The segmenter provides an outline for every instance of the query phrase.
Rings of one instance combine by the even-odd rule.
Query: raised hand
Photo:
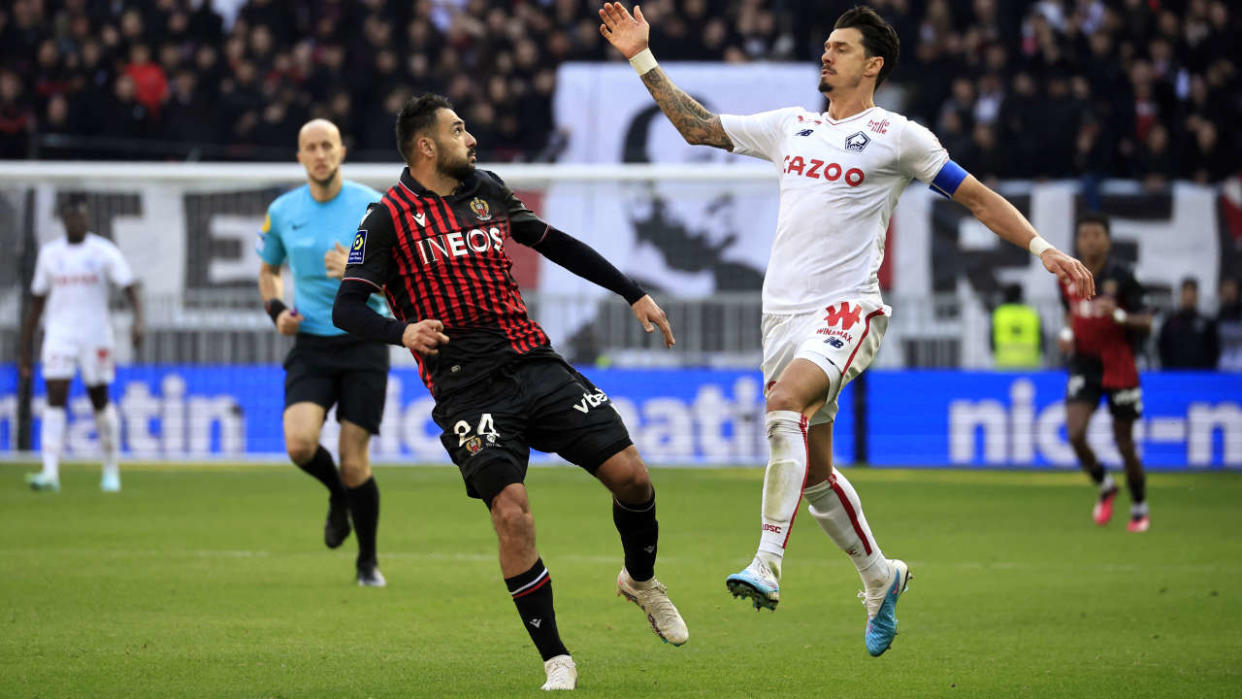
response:
[[[676,342],[669,322],[665,313],[655,302],[650,295],[645,295],[632,305],[633,311],[647,333],[652,333],[657,326],[663,334],[666,348],[671,348]]]
[[[1090,271],[1078,260],[1054,248],[1050,248],[1041,254],[1040,259],[1046,270],[1056,275],[1061,283],[1074,288],[1082,299],[1090,299],[1095,295],[1094,278]]]
[[[628,59],[648,48],[650,28],[639,7],[635,5],[633,15],[619,3],[606,2],[598,12],[603,23],[600,27],[600,32],[622,55]]]

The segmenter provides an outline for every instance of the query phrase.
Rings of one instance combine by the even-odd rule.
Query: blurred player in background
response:
[[[331,323],[332,304],[345,266],[346,248],[369,204],[377,202],[381,195],[369,187],[344,180],[340,167],[346,152],[335,124],[318,118],[300,128],[297,159],[307,171],[307,184],[278,197],[269,207],[259,240],[260,269],[259,288],[266,309],[280,333],[297,337],[286,361],[284,432],[287,453],[297,466],[324,484],[330,493],[328,514],[324,526],[324,543],[330,548],[339,547],[349,535],[351,512],[358,543],[356,578],[360,586],[383,587],[387,583],[377,567],[376,542],[380,497],[369,463],[369,440],[381,427],[389,364],[387,348],[382,344],[349,336]],[[340,474],[330,453],[320,444],[321,429],[329,409],[336,404],[339,429]],[[285,307],[281,266],[287,259],[293,274],[294,308]],[[385,304],[378,296],[367,300],[377,312],[384,312]]]
[[[1128,531],[1146,532],[1150,525],[1145,489],[1145,476],[1133,439],[1134,422],[1142,415],[1142,394],[1135,361],[1134,344],[1136,337],[1151,330],[1152,315],[1144,309],[1144,292],[1131,271],[1123,264],[1110,258],[1111,232],[1108,218],[1097,213],[1080,217],[1076,227],[1077,252],[1093,275],[1099,296],[1091,300],[1081,299],[1080,286],[1062,281],[1060,288],[1067,311],[1067,323],[1059,338],[1060,349],[1068,356],[1069,378],[1067,388],[1066,422],[1068,437],[1082,467],[1100,488],[1092,517],[1102,527],[1110,521],[1118,488],[1087,442],[1088,424],[1102,397],[1107,396],[1116,446],[1123,460],[1132,503]]]
[[[748,568],[726,578],[729,591],[773,610],[778,603],[782,559],[801,496],[807,499],[812,516],[855,564],[865,587],[864,601],[868,618],[864,644],[873,656],[886,651],[896,633],[895,605],[910,576],[905,562],[885,558],[866,521],[857,492],[832,464],[832,428],[842,387],[866,368],[878,350],[891,310],[881,299],[878,277],[889,219],[901,192],[914,177],[961,203],[1001,238],[1031,250],[1048,270],[1090,294],[1090,276],[1080,263],[1049,245],[1014,207],[955,164],[931,132],[900,115],[874,106],[874,92],[896,65],[899,51],[897,33],[871,9],[859,6],[842,14],[823,47],[819,90],[831,103],[824,114],[791,107],[749,116],[715,115],[669,81],[648,48],[649,25],[637,7],[632,15],[618,3],[604,3],[601,34],[629,60],[664,113],[688,142],[712,146],[772,161],[781,171],[779,219],[763,290],[763,363],[770,456],[765,476],[759,549]]]
[[[545,663],[546,690],[575,688],[578,669],[558,634],[549,574],[536,550],[534,523],[524,483],[530,447],[557,454],[597,477],[613,494],[613,518],[624,548],[624,565],[617,578],[617,593],[641,606],[656,634],[677,646],[689,639],[686,625],[654,573],[658,536],[654,491],[645,465],[607,396],[561,358],[540,326],[531,319],[511,272],[512,263],[504,247],[513,241],[527,245],[568,270],[624,297],[648,333],[659,327],[669,348],[675,341],[664,313],[650,296],[593,249],[537,218],[494,173],[475,169],[477,143],[446,99],[435,94],[408,101],[397,118],[398,147],[407,165],[398,182],[364,220],[353,245],[333,316],[337,325],[357,335],[407,347],[417,359],[422,377],[436,401],[433,416],[443,431],[441,441],[461,471],[468,495],[487,505],[498,538],[501,571],[522,621]],[[385,287],[396,320],[381,317],[363,303],[370,294]]]
[[[84,199],[73,198],[63,205],[60,212],[66,235],[41,246],[32,283],[33,300],[21,331],[19,370],[24,379],[31,377],[34,330],[46,307],[47,315],[41,360],[46,389],[46,403],[41,420],[42,472],[28,475],[27,482],[35,490],[59,491],[59,462],[65,437],[67,394],[76,369],[80,372],[94,411],[99,443],[103,456],[101,491],[119,493],[121,486],[119,471],[120,425],[116,410],[109,398],[109,388],[115,377],[114,339],[108,307],[109,283],[123,288],[133,310],[132,341],[135,351],[141,347],[143,336],[143,315],[136,279],[115,243],[88,231],[88,211]]]

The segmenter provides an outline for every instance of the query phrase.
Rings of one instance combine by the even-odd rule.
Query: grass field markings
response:
[[[1229,569],[1224,563],[1184,564],[1087,563],[1071,562],[1064,563],[1004,561],[927,561],[909,560],[910,565],[925,569],[1012,570],[1067,570],[1111,573],[1160,572],[1216,573]],[[44,547],[27,549],[0,549],[0,557],[27,554],[34,552],[96,557],[100,556],[218,558],[300,558],[319,557],[348,558],[353,554],[334,552],[306,551],[275,552],[266,550],[144,549],[51,548]],[[388,551],[381,553],[381,559],[451,561],[489,564],[496,561],[496,553]],[[552,554],[557,561],[575,563],[610,564],[620,561],[619,555]],[[718,562],[724,564],[728,562],[706,557],[663,556],[658,560],[662,567]],[[812,558],[796,562],[798,568],[841,568],[841,561],[827,558]]]

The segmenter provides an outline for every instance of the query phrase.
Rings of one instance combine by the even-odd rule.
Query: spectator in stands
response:
[[[196,71],[196,90],[208,105],[221,105],[225,133],[217,144],[182,128],[176,144],[148,150],[151,158],[204,149],[204,157],[261,157],[247,146],[275,94],[291,114],[339,112],[330,104],[342,90],[352,93],[354,124],[343,128],[345,140],[365,142],[363,114],[378,110],[396,85],[418,92],[450,92],[435,76],[466,73],[504,79],[517,112],[497,108],[490,148],[514,158],[549,157],[553,119],[526,120],[541,115],[559,64],[567,60],[608,60],[596,30],[595,4],[571,0],[510,3],[493,0],[422,2],[319,0],[153,0],[149,2],[11,0],[0,7],[0,65],[20,77],[20,97],[7,106],[5,128],[12,129],[12,114],[42,114],[52,94],[65,94],[79,128],[73,148],[35,157],[86,157],[101,153],[101,140],[117,137],[92,128],[93,116],[111,101],[116,71],[132,66],[131,52],[146,52],[150,68],[131,72],[139,102],[154,120],[171,96],[168,81],[186,66]],[[993,0],[871,0],[911,50],[901,59],[915,68],[897,76],[892,98],[905,101],[906,112],[931,125],[956,110],[963,141],[989,141],[975,123],[993,123],[993,136],[1005,152],[997,178],[1141,176],[1151,188],[1175,176],[1216,183],[1242,161],[1242,137],[1231,126],[1242,121],[1242,41],[1242,14],[1221,0],[1154,3],[1143,0],[1018,3]],[[683,0],[652,3],[647,10],[660,15],[651,39],[665,57],[704,61],[818,60],[825,17],[853,6],[853,0],[772,3]],[[478,81],[453,99],[465,115],[485,97],[486,81]],[[137,138],[168,138],[164,125]],[[11,157],[28,157],[29,145],[4,151]],[[1166,153],[1185,154],[1182,162],[1166,163],[1158,142]],[[44,129],[39,120],[28,119],[24,128]],[[255,74],[252,90],[240,73]],[[1148,137],[1161,124],[1166,135]],[[255,95],[261,103],[238,106]]]
[[[1212,369],[1216,367],[1220,351],[1216,323],[1198,311],[1199,294],[1198,283],[1195,278],[1186,278],[1181,282],[1179,307],[1164,320],[1159,336],[1158,346],[1162,367],[1166,369]]]
[[[1157,123],[1151,127],[1136,159],[1134,175],[1141,181],[1145,190],[1152,192],[1164,190],[1177,172],[1175,156],[1170,148],[1168,131],[1163,124]]]
[[[30,146],[30,134],[34,127],[34,120],[30,106],[23,98],[23,87],[20,79],[13,71],[3,70],[0,74],[0,158],[18,159],[28,157]]]
[[[152,120],[149,112],[145,105],[137,101],[135,82],[129,74],[121,74],[114,81],[111,98],[104,102],[97,118],[97,134],[104,142],[104,156],[115,159],[126,159],[143,156],[138,140],[148,135],[151,131]]]
[[[151,61],[150,47],[144,43],[135,43],[129,49],[129,63],[125,67],[124,72],[134,83],[134,100],[143,106],[152,116],[157,115],[168,90],[167,78],[161,65]]]
[[[1219,307],[1216,322],[1220,345],[1220,353],[1218,368],[1223,371],[1242,372],[1242,301],[1239,294],[1239,282],[1237,278],[1226,277],[1221,280],[1218,297]]]

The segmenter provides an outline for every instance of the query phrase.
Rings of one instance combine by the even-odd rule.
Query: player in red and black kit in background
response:
[[[654,574],[658,531],[653,490],[646,467],[606,394],[567,364],[551,346],[541,327],[529,317],[504,248],[514,241],[534,248],[553,262],[624,297],[647,332],[660,328],[667,348],[675,339],[663,311],[644,291],[591,248],[537,218],[494,173],[474,168],[476,141],[444,97],[427,95],[409,100],[397,118],[397,144],[408,168],[360,224],[334,306],[333,323],[350,333],[408,347],[418,362],[420,374],[437,402],[432,415],[443,431],[441,441],[462,473],[468,495],[487,504],[498,539],[501,570],[524,625],[544,660],[548,689],[574,689],[578,670],[558,635],[550,579],[535,546],[535,531],[524,482],[530,447],[554,453],[594,474],[613,494],[613,517],[624,549],[624,566],[618,577],[618,593],[642,607],[657,635],[678,646],[688,639],[687,627]],[[382,288],[397,319],[384,318],[365,305],[368,295]]]
[[[1153,317],[1144,309],[1143,290],[1128,267],[1109,258],[1111,244],[1109,220],[1104,215],[1088,214],[1079,219],[1075,230],[1079,258],[1093,274],[1098,295],[1090,301],[1080,299],[1076,289],[1062,285],[1061,292],[1067,311],[1067,326],[1062,329],[1059,341],[1062,352],[1068,355],[1069,380],[1067,387],[1067,430],[1070,442],[1082,466],[1099,488],[1099,495],[1093,510],[1093,520],[1102,527],[1109,522],[1118,488],[1087,442],[1087,426],[1102,396],[1107,396],[1116,446],[1123,460],[1132,504],[1128,531],[1145,532],[1150,525],[1145,489],[1145,475],[1134,444],[1133,425],[1142,413],[1142,395],[1135,361],[1134,336],[1150,331]]]

